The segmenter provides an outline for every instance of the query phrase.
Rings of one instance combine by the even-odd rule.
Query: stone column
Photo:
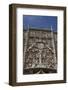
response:
[[[56,64],[56,53],[55,48],[54,37],[53,30],[51,26],[51,31],[52,43],[54,55],[53,58],[54,56],[54,63]],[[54,68],[56,69],[56,65],[55,66]]]

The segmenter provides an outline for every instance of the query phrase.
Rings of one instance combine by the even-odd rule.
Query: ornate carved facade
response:
[[[24,47],[23,45],[24,49],[23,47],[24,52],[23,57],[24,65],[23,70],[23,74],[38,74],[42,73],[40,74],[45,73],[56,73],[57,71],[57,32],[54,32],[50,30],[46,29],[45,30],[43,29],[39,29],[31,28],[28,30],[24,30],[23,39]]]

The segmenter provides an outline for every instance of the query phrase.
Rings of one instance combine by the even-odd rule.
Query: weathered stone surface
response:
[[[33,71],[28,71],[32,68],[32,70],[37,69],[35,68],[40,68],[44,69],[42,68],[49,70],[49,74],[50,73],[52,72],[53,74],[55,69],[56,70],[55,73],[57,70],[57,33],[56,32],[52,32],[49,30],[41,30],[33,29],[29,29],[29,31],[24,30],[23,41],[24,39],[24,58],[23,56],[24,62],[24,72],[22,73],[27,74],[33,74]],[[43,70],[39,71],[35,73],[42,73],[40,72],[47,73],[45,72],[44,71],[46,71],[45,69],[43,72]],[[52,71],[53,69],[53,73]],[[28,73],[29,72],[31,73]]]

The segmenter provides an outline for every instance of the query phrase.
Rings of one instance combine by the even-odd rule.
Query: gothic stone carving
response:
[[[24,38],[23,36],[24,40],[23,38],[24,42],[24,59],[23,57],[24,61],[24,66],[23,73],[26,74],[31,74],[46,73],[56,73],[57,71],[57,34],[56,32],[51,32],[50,30],[38,30],[34,29],[36,30],[29,29],[29,31],[24,30]],[[52,33],[52,35],[50,34]],[[51,36],[53,35],[53,37]]]

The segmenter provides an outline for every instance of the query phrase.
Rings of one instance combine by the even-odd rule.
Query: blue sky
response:
[[[23,22],[24,28],[28,29],[28,25],[29,27],[42,28],[51,28],[51,25],[53,30],[53,31],[57,31],[57,17],[55,16],[43,16],[29,15],[23,15]]]

